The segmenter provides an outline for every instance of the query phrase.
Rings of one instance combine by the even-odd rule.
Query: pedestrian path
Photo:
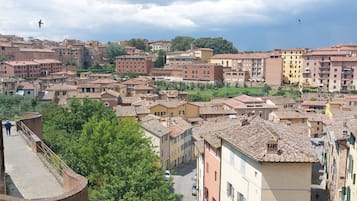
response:
[[[11,136],[7,136],[4,128],[3,127],[4,149],[5,167],[5,171],[9,177],[8,181],[13,182],[13,185],[8,185],[8,194],[15,196],[22,197],[26,199],[42,198],[51,197],[59,195],[63,193],[63,187],[55,178],[50,172],[37,155],[30,147],[23,138],[20,133],[17,132],[14,125],[11,130]]]

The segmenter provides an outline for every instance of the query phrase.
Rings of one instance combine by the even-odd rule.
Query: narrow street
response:
[[[181,194],[182,196],[181,198],[176,201],[196,201],[196,196],[192,196],[192,186],[196,181],[193,179],[196,173],[196,160],[195,160],[188,163],[180,165],[180,166],[175,168],[172,172],[173,179],[174,185],[173,184],[174,192],[177,194]]]

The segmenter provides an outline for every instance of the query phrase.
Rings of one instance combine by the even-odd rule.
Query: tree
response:
[[[192,43],[194,44],[196,48],[210,48],[214,50],[214,54],[236,53],[239,51],[233,46],[233,43],[226,40],[221,37],[216,37],[218,38],[201,38],[197,39]]]
[[[90,200],[165,200],[174,201],[175,196],[169,189],[173,182],[168,182],[163,179],[164,170],[159,166],[155,165],[159,162],[158,156],[153,151],[151,145],[151,141],[145,137],[140,127],[134,120],[126,119],[118,121],[114,112],[104,106],[101,102],[85,99],[81,101],[77,99],[72,99],[68,108],[52,107],[54,108],[47,108],[42,112],[48,112],[43,116],[44,122],[44,133],[45,141],[50,143],[50,147],[56,150],[55,152],[75,171],[87,177],[89,182],[89,192]]]
[[[171,42],[171,50],[174,51],[185,51],[190,49],[192,44],[195,39],[191,37],[185,36],[176,36]]]
[[[115,62],[115,58],[118,56],[127,54],[125,49],[121,46],[117,44],[113,43],[110,43],[106,49],[105,51],[105,55],[108,60],[110,64],[114,64]]]
[[[159,50],[157,54],[157,58],[154,65],[157,68],[163,68],[166,62],[166,52],[162,50]]]
[[[146,39],[137,39],[133,38],[135,39],[130,39],[127,43],[127,45],[131,46],[144,51],[149,51],[148,40]]]

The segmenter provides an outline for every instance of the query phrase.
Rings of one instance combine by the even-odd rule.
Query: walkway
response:
[[[16,130],[14,125],[11,130],[11,136],[6,135],[5,129],[3,129],[4,146],[5,168],[5,172],[9,175],[8,182],[13,184],[12,186],[10,183],[8,190],[8,194],[15,196],[24,198],[29,199],[50,197],[62,194],[62,186],[54,177],[43,163],[32,150],[27,144],[23,137]],[[11,122],[14,124],[16,122]]]

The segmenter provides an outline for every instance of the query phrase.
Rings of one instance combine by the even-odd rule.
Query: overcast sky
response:
[[[98,40],[102,42],[124,40],[134,38],[145,38],[151,40],[165,39],[170,40],[177,36],[190,36],[195,38],[204,37],[222,37],[233,42],[235,47],[239,50],[271,50],[277,48],[306,47],[310,48],[327,46],[342,43],[357,43],[357,0],[201,0],[182,0],[178,1],[160,0],[130,0],[124,1],[116,0],[0,0],[0,34],[14,34],[25,38],[30,37],[60,41],[66,38],[84,40]],[[41,29],[37,28],[40,18],[44,23]]]

